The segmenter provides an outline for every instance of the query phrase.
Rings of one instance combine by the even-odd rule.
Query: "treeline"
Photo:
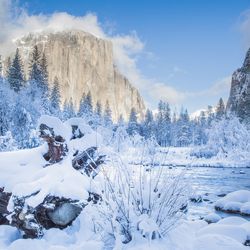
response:
[[[221,98],[215,112],[210,107],[207,113],[203,112],[197,119],[191,120],[187,110],[182,109],[179,114],[172,112],[168,103],[161,101],[159,102],[157,115],[153,115],[152,111],[147,110],[144,119],[138,122],[138,116],[134,108],[131,109],[129,121],[125,122],[122,116],[115,125],[112,120],[112,112],[110,108],[108,100],[103,108],[99,102],[93,104],[91,92],[83,93],[78,110],[76,110],[72,99],[62,105],[59,80],[56,77],[51,85],[48,81],[47,59],[45,55],[35,46],[31,55],[29,64],[28,79],[25,80],[24,67],[18,48],[13,59],[8,61],[5,77],[0,76],[0,150],[11,150],[17,148],[28,148],[36,146],[40,143],[35,131],[37,122],[39,118],[42,114],[47,114],[59,117],[60,119],[65,120],[77,116],[85,119],[92,127],[96,129],[100,127],[106,128],[110,131],[111,137],[116,137],[121,135],[132,137],[138,135],[146,139],[153,138],[161,146],[178,146],[201,145],[207,143],[206,131],[211,125],[212,121],[223,117],[225,113],[225,106]],[[2,72],[1,63],[0,64],[0,72]]]
[[[207,112],[202,111],[198,117],[194,119],[190,119],[187,109],[182,108],[179,114],[175,112],[171,112],[170,106],[167,102],[160,101],[158,105],[158,110],[155,116],[152,111],[148,110],[146,112],[145,119],[140,123],[138,123],[136,117],[137,117],[136,113],[134,109],[131,110],[130,118],[127,127],[127,131],[129,135],[133,135],[137,133],[146,138],[155,138],[155,139],[159,145],[164,147],[168,146],[172,146],[185,147],[191,145],[201,145],[206,144],[207,140],[208,140],[206,131],[211,127],[213,121],[217,121],[223,119],[226,113],[224,103],[221,97],[215,110],[209,105]]]

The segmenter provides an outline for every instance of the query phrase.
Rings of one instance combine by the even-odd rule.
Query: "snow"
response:
[[[55,136],[61,136],[68,142],[70,139],[72,134],[72,130],[71,127],[64,124],[63,123],[59,118],[54,117],[47,115],[43,115],[39,118],[38,123],[38,127],[42,124],[46,124],[49,128],[53,128],[53,129]],[[45,131],[49,133],[50,135],[50,131]]]
[[[250,215],[250,191],[248,190],[237,190],[239,191],[232,192],[228,194],[224,197],[218,200],[215,204],[215,208],[221,210],[230,212],[239,213],[247,215]]]
[[[214,223],[218,222],[221,218],[218,214],[212,213],[208,214],[208,215],[204,217],[204,220],[209,223]]]
[[[199,237],[197,240],[194,244],[192,249],[207,250],[245,250],[243,249],[247,250],[247,247],[245,247],[241,244],[235,240],[229,237],[219,235],[215,234],[209,234]]]
[[[90,190],[102,191],[102,196],[105,202],[97,206],[91,205],[85,206],[81,213],[70,226],[63,230],[53,228],[45,231],[42,239],[23,239],[19,231],[9,226],[0,226],[0,249],[9,250],[37,249],[58,250],[79,250],[86,249],[91,250],[112,249],[115,243],[116,249],[132,250],[164,250],[168,249],[175,250],[245,250],[249,248],[243,245],[250,237],[250,222],[240,217],[231,216],[223,219],[216,213],[208,213],[203,220],[189,221],[182,216],[166,234],[162,236],[160,228],[153,215],[136,214],[136,206],[125,207],[125,211],[130,212],[130,224],[133,235],[132,241],[127,244],[122,244],[119,233],[119,224],[115,220],[118,206],[111,197],[104,195],[105,185],[104,180],[105,174],[107,174],[113,190],[123,189],[123,193],[117,193],[121,202],[126,200],[127,195],[137,195],[139,188],[140,167],[136,165],[130,165],[126,170],[123,165],[127,162],[134,163],[141,158],[141,142],[135,143],[133,148],[127,148],[115,158],[110,157],[116,154],[111,147],[105,146],[101,135],[95,131],[81,119],[77,118],[71,119],[64,123],[51,117],[43,116],[39,122],[44,123],[53,129],[56,135],[63,135],[68,141],[68,153],[61,162],[46,166],[47,163],[42,156],[48,150],[46,145],[32,149],[0,153],[0,186],[4,186],[6,191],[11,191],[13,195],[8,208],[11,212],[13,208],[13,196],[26,197],[25,201],[28,206],[35,207],[41,203],[48,194],[81,201],[86,201]],[[106,152],[109,160],[97,176],[92,180],[72,167],[72,152],[85,150],[98,145],[98,152]],[[153,148],[157,152],[156,163],[162,163],[163,158],[167,166],[162,180],[170,180],[164,188],[171,191],[171,181],[175,183],[170,167],[178,165],[195,166],[195,157],[191,156],[191,148]],[[217,201],[216,205],[228,209],[233,209],[245,214],[250,212],[250,190],[240,190],[229,194]],[[143,172],[143,199],[145,208],[147,205],[148,183],[154,184],[157,179],[157,171],[161,168],[156,168],[152,170]],[[112,238],[108,240],[103,237],[110,233],[108,225],[110,221],[106,220],[110,216],[114,227],[116,240]],[[185,194],[189,191],[189,196],[195,200],[202,200],[202,195],[197,192],[191,194],[189,189],[185,186]],[[150,163],[150,156],[149,152],[152,148],[146,149],[144,161]],[[120,166],[122,171],[117,173],[117,157],[125,163]],[[198,159],[203,164],[214,164],[212,159]],[[78,130],[73,133],[80,138],[72,139],[72,126],[77,126]],[[165,211],[160,211],[159,218],[163,216]],[[166,179],[168,171],[171,179]],[[69,210],[66,204],[64,211]],[[105,207],[106,202],[110,207]],[[131,185],[132,189],[127,188]],[[126,179],[132,176],[132,179]],[[103,226],[98,229],[99,225]]]
[[[21,197],[26,196],[31,196],[26,199],[27,205],[34,207],[42,203],[45,197],[49,194],[56,196],[79,200],[83,200],[88,198],[89,179],[83,175],[72,167],[71,158],[66,158],[63,162],[51,165],[44,168],[41,165],[45,163],[42,157],[42,151],[43,147],[39,147],[40,150],[26,150],[28,151],[32,151],[32,155],[33,160],[37,159],[36,164],[24,164],[24,162],[18,163],[18,160],[13,157],[14,153],[2,153],[0,159],[0,169],[1,173],[0,180],[1,185],[5,187],[6,191],[11,191],[13,195],[11,196],[17,196]],[[5,165],[6,159],[9,161],[14,160],[12,164]],[[25,152],[25,149],[23,152],[29,155],[31,152]],[[36,191],[38,194],[32,196]],[[1,159],[5,159],[4,163]],[[14,173],[15,178],[12,177]],[[80,185],[83,188],[79,188]]]
[[[194,150],[198,151],[197,147],[193,147],[168,147],[167,148],[155,147],[154,149],[156,153],[154,156],[154,161],[156,165],[162,164],[169,166],[177,166],[200,167],[215,167],[220,168],[224,167],[235,168],[250,167],[250,155],[246,153],[246,157],[241,158],[237,156],[231,157],[226,157],[223,155],[216,155],[210,158],[202,157],[197,158],[193,153]],[[153,158],[148,155],[150,154],[146,155],[145,150],[142,145],[140,148],[129,148],[126,153],[126,159],[128,159],[131,164],[140,164],[142,160],[143,164],[150,164]]]

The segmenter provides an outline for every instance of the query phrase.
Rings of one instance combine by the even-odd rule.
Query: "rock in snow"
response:
[[[25,238],[35,238],[43,235],[43,229],[56,228],[63,229],[72,223],[89,202],[96,202],[102,197],[91,191],[90,183],[94,175],[90,175],[95,168],[95,175],[100,164],[104,162],[104,156],[97,153],[96,138],[97,134],[80,119],[63,123],[58,118],[47,116],[42,116],[39,121],[38,125],[40,136],[47,144],[46,148],[44,146],[34,149],[26,150],[22,150],[19,155],[15,153],[17,159],[12,159],[14,153],[2,153],[0,161],[0,170],[3,174],[0,177],[0,183],[5,187],[0,189],[0,225],[10,225],[20,229],[23,233]],[[34,159],[34,162],[24,163],[22,159],[23,158],[29,161],[26,157]],[[77,139],[77,143],[72,142]],[[16,175],[12,175],[14,171]]]
[[[218,200],[215,204],[215,209],[230,213],[238,213],[244,215],[250,215],[250,191],[246,190],[239,190],[228,194],[224,197]]]

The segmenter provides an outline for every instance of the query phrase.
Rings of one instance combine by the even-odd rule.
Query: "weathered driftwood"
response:
[[[5,224],[3,225],[9,224],[7,219],[6,218],[7,215],[9,214],[7,208],[8,204],[11,194],[12,193],[4,192],[4,188],[0,188],[0,225],[1,225]]]
[[[61,136],[55,135],[53,128],[48,127],[46,124],[41,124],[39,128],[40,132],[40,137],[47,142],[48,146],[48,152],[45,154],[44,155],[45,160],[52,164],[55,163],[60,162],[67,153],[68,151],[67,146],[65,142],[65,139]]]
[[[72,166],[77,170],[82,170],[89,176],[93,176],[93,177],[97,174],[98,168],[103,162],[104,164],[104,155],[99,155],[95,152],[97,152],[97,148],[96,147],[92,147],[80,153],[77,152],[74,159],[72,161]]]

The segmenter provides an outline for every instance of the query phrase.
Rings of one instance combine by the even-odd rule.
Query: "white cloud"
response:
[[[114,60],[120,71],[130,80],[133,85],[137,87],[150,108],[154,108],[160,99],[168,101],[171,105],[179,105],[185,102],[187,98],[194,97],[200,98],[206,94],[213,95],[218,95],[224,88],[229,88],[227,78],[223,79],[215,84],[210,89],[200,92],[196,92],[192,93],[183,91],[179,91],[169,84],[161,83],[154,79],[149,79],[141,73],[137,66],[137,60],[138,56],[147,54],[148,52],[144,51],[144,43],[140,40],[135,31],[125,35],[111,35],[103,29],[102,25],[98,21],[97,15],[90,13],[83,16],[73,16],[67,13],[55,13],[51,15],[40,14],[38,15],[31,15],[24,9],[18,8],[14,1],[8,0],[0,0],[0,20],[1,24],[0,33],[0,54],[7,54],[13,50],[14,46],[10,46],[12,40],[22,36],[31,32],[38,32],[46,30],[53,31],[61,31],[67,29],[77,29],[86,31],[100,38],[112,40],[114,51]],[[177,67],[173,67],[171,78],[178,74],[186,74],[187,72]],[[248,22],[242,26],[248,27]]]
[[[211,87],[202,91],[196,92],[189,92],[187,95],[191,97],[193,96],[200,97],[205,97],[217,96],[224,95],[225,93],[225,92],[229,94],[230,87],[231,83],[231,76],[227,76],[220,79],[211,84]]]
[[[243,38],[244,44],[247,50],[250,46],[250,9],[245,11],[241,14],[239,21],[239,28],[243,36]]]
[[[19,8],[13,13],[15,6],[11,0],[0,0],[0,21],[5,24],[4,29],[0,29],[0,54],[7,54],[13,50],[14,46],[10,46],[10,41],[29,33],[30,32],[40,32],[45,30],[52,31],[60,31],[68,29],[79,29],[90,33],[100,38],[111,40],[113,44],[114,56],[114,60],[119,69],[140,91],[148,103],[150,103],[152,99],[156,102],[160,99],[164,99],[174,104],[183,100],[182,95],[177,92],[174,88],[147,78],[140,72],[137,66],[137,57],[141,54],[145,54],[143,42],[140,40],[135,31],[134,31],[127,35],[110,35],[105,32],[96,15],[91,13],[78,17],[70,15],[67,13],[55,13],[51,15],[46,15],[42,14],[38,15],[30,15],[24,10]],[[176,73],[180,70],[175,67],[174,72]],[[147,100],[148,96],[151,100]]]

